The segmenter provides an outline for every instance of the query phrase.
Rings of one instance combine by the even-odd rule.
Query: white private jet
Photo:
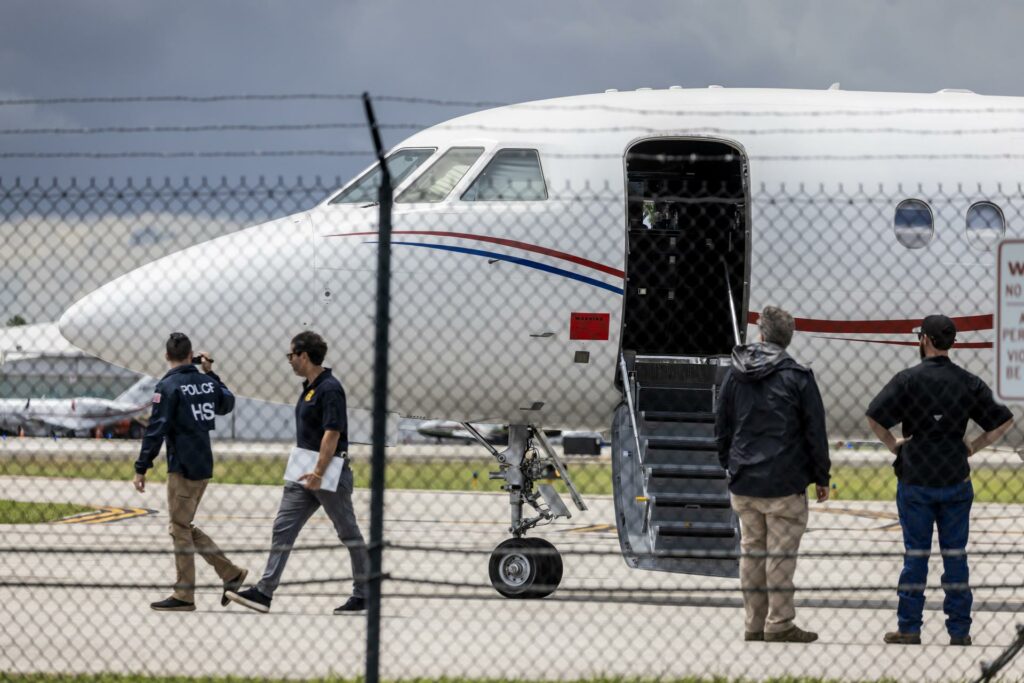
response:
[[[149,412],[157,380],[151,377],[143,377],[115,399],[105,399],[87,396],[71,398],[20,398],[0,399],[0,431],[12,434],[40,435],[59,434],[77,435],[124,420],[143,417]],[[133,438],[142,438],[142,425],[134,422],[128,434]]]
[[[867,403],[893,373],[916,361],[914,328],[925,314],[941,311],[954,318],[960,330],[957,361],[982,376],[991,376],[993,245],[1006,231],[1003,215],[1019,215],[1008,194],[1024,177],[1024,99],[952,91],[918,94],[674,87],[570,97],[476,112],[424,130],[397,145],[387,159],[395,183],[389,408],[401,415],[509,425],[509,446],[500,453],[480,438],[496,458],[510,498],[512,538],[497,546],[489,562],[492,584],[509,598],[547,596],[561,580],[562,563],[550,543],[523,535],[536,525],[570,514],[554,489],[536,481],[556,466],[580,511],[586,509],[542,428],[612,429],[616,520],[623,557],[632,567],[735,577],[738,531],[712,441],[714,398],[734,344],[752,334],[761,307],[781,304],[798,318],[793,357],[812,365],[822,389],[833,436],[870,438],[862,422]],[[378,172],[372,167],[315,208],[185,249],[121,277],[74,304],[59,321],[65,337],[90,353],[141,372],[160,372],[160,355],[144,349],[172,329],[186,329],[211,349],[232,349],[232,386],[241,395],[290,403],[296,386],[282,359],[292,334],[312,328],[330,340],[329,360],[345,383],[351,407],[371,407]]]

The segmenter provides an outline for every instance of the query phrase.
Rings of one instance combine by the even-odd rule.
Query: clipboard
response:
[[[284,475],[284,480],[297,483],[304,484],[299,478],[303,474],[313,472],[320,456],[317,451],[293,447],[289,457]],[[337,490],[344,464],[344,458],[332,457],[321,479],[321,490],[333,492]]]

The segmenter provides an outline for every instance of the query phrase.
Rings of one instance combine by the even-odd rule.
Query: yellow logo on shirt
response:
[[[310,402],[314,396],[315,390],[312,389],[308,391],[308,392],[305,396],[305,400],[306,402]]]

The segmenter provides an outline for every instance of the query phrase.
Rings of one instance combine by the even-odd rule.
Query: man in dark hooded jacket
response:
[[[822,400],[812,372],[792,359],[785,350],[792,338],[795,320],[788,312],[770,305],[763,310],[759,322],[761,342],[734,348],[731,367],[723,382],[717,406],[716,437],[720,462],[729,473],[732,505],[740,520],[741,538],[740,576],[746,614],[745,639],[775,642],[813,642],[818,634],[802,630],[794,624],[794,576],[799,545],[808,520],[807,485],[815,483],[818,502],[827,501],[830,465]]]

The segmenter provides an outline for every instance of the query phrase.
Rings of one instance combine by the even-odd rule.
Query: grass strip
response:
[[[487,458],[462,460],[401,458],[388,461],[387,488],[397,490],[408,489],[458,491],[500,491],[501,482],[487,479],[488,471],[497,470],[496,462]],[[130,480],[134,474],[131,462],[119,461],[57,459],[7,459],[0,462],[0,476],[21,476],[115,480]],[[833,496],[834,500],[869,501],[895,501],[896,479],[889,465],[839,465],[832,469]],[[214,483],[281,486],[286,458],[277,457],[250,457],[219,460],[215,464]],[[977,503],[1024,504],[1024,478],[1020,469],[989,467],[979,467],[972,473]],[[582,494],[607,495],[612,493],[611,465],[606,462],[569,462],[569,471]],[[357,487],[368,487],[370,464],[366,459],[356,459],[352,463]],[[148,479],[157,482],[166,481],[166,468],[162,463],[149,473]],[[556,482],[558,488],[565,492],[564,484]]]
[[[51,522],[73,515],[92,510],[93,508],[67,503],[34,503],[5,500],[0,499],[0,524],[35,524]]]

